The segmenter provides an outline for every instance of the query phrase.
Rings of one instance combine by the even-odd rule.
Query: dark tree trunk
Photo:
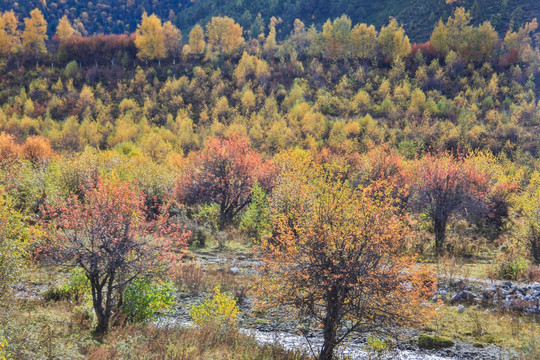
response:
[[[99,284],[99,280],[95,281],[91,281],[92,292],[93,306],[96,316],[98,323],[94,331],[96,335],[101,335],[105,334],[108,330],[109,326],[109,318],[106,311],[103,306],[103,299],[102,288]]]
[[[446,233],[447,217],[443,215],[439,216],[435,216],[433,220],[434,222],[435,243],[435,247],[437,251],[441,251],[444,243],[445,241]]]
[[[333,353],[335,348],[335,344],[332,340],[326,339],[326,333],[325,335],[325,339],[319,356],[319,360],[331,360],[333,357]]]
[[[96,335],[102,335],[108,332],[109,328],[110,316],[109,316],[104,312],[98,313],[96,310],[97,320],[98,318],[98,323],[94,332],[95,332]]]
[[[98,323],[94,332],[97,335],[102,335],[108,332],[112,313],[112,301],[114,286],[114,276],[109,275],[104,283],[100,283],[98,277],[91,279],[92,296],[93,300],[93,306],[97,319]]]
[[[326,312],[326,316],[323,322],[323,345],[320,352],[319,360],[331,360],[337,343],[336,343],[338,323],[339,306],[338,293],[334,286],[329,293],[327,297]]]

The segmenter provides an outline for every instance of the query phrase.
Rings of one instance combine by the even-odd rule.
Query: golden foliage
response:
[[[239,48],[244,43],[244,39],[242,35],[243,28],[232,19],[228,17],[213,17],[210,22],[206,25],[208,42],[210,49],[221,54],[229,54]]]
[[[192,54],[199,55],[203,54],[205,50],[206,44],[204,37],[204,31],[201,26],[197,24],[193,28],[190,33],[189,38],[189,52]]]
[[[22,146],[21,151],[23,157],[33,162],[45,161],[49,159],[53,156],[54,152],[48,139],[40,136],[30,136]]]
[[[63,42],[68,39],[73,35],[75,34],[75,31],[66,15],[64,15],[59,21],[56,31],[56,36],[60,42]]]
[[[2,14],[0,14],[0,56],[4,56],[9,55],[17,50],[21,42],[20,37],[21,34],[18,28],[19,21],[18,21],[17,17],[13,11],[9,11]]]
[[[47,33],[47,23],[43,15],[40,10],[36,8],[30,12],[30,18],[24,18],[25,28],[22,34],[23,45],[23,49],[30,54],[35,56],[46,53],[46,49],[45,42],[48,38]]]
[[[154,14],[148,16],[146,12],[142,15],[142,22],[138,25],[136,33],[135,44],[138,50],[137,56],[143,60],[152,60],[165,58],[167,54],[167,50],[165,44],[165,36],[161,20]]]

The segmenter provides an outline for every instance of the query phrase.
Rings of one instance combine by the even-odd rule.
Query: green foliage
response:
[[[367,345],[363,348],[369,353],[369,359],[382,359],[385,354],[389,352],[390,348],[389,342],[373,336],[369,336],[366,341]]]
[[[19,280],[21,274],[23,270],[28,264],[27,260],[29,256],[27,253],[29,245],[29,230],[25,222],[25,218],[17,211],[14,208],[10,198],[6,196],[0,187],[0,299],[8,290],[10,285]]]
[[[225,328],[232,327],[237,324],[237,317],[239,313],[239,310],[236,304],[236,301],[233,296],[226,293],[222,293],[219,287],[216,287],[212,296],[208,298],[201,303],[192,307],[190,311],[190,315],[194,322],[199,326],[212,325],[216,325]]]
[[[519,230],[518,235],[522,242],[524,247],[528,249],[530,255],[536,262],[540,262],[540,178],[540,173],[534,172],[529,184],[518,200],[518,206],[523,215],[519,224]]]
[[[70,271],[68,280],[58,286],[49,288],[50,289],[45,290],[42,296],[46,301],[58,301],[65,300],[79,302],[86,298],[88,301],[90,294],[90,284],[88,279],[83,270],[79,268],[76,268]]]
[[[252,240],[257,241],[271,234],[271,228],[270,209],[267,197],[265,191],[258,184],[254,184],[251,202],[247,210],[243,215],[239,226],[240,230],[247,234]]]
[[[194,216],[200,224],[204,226],[213,234],[217,233],[220,229],[220,209],[219,204],[215,203],[211,203],[209,204],[205,204],[200,206],[197,212]]]
[[[425,334],[420,334],[418,338],[418,346],[421,348],[431,350],[440,349],[454,346],[454,342],[450,339],[442,336],[431,335]]]
[[[493,263],[492,268],[493,273],[496,277],[500,279],[513,280],[518,280],[525,277],[525,274],[530,264],[530,262],[522,255],[518,252],[509,251],[499,254]]]
[[[77,61],[73,60],[66,65],[65,70],[65,76],[68,78],[74,78],[78,75],[80,70]]]
[[[123,299],[122,312],[130,322],[139,322],[152,319],[156,314],[165,312],[171,308],[174,304],[175,296],[176,293],[171,282],[153,282],[144,278],[138,278],[129,284],[126,288],[123,294]]]

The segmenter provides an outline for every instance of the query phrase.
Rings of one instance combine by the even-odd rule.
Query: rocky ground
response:
[[[517,305],[518,299],[535,299],[536,303],[533,301],[527,302],[527,308],[534,312],[538,310],[538,299],[540,284],[524,285],[518,286],[508,282],[499,282],[483,289],[479,286],[472,286],[469,281],[458,280],[449,285],[440,288],[433,299],[435,301],[439,299],[463,309],[467,306],[489,306],[491,310],[495,304],[500,305],[497,301]],[[519,357],[514,351],[505,349],[495,345],[482,345],[465,341],[453,341],[451,346],[445,348],[433,350],[422,349],[419,345],[417,340],[420,333],[417,329],[404,329],[400,340],[395,343],[395,352],[387,358],[408,359],[477,359],[481,360],[496,359],[513,359]],[[316,330],[306,331],[305,336],[299,336],[297,328],[301,328],[301,324],[291,321],[281,310],[263,314],[253,311],[252,300],[248,296],[240,305],[241,312],[240,325],[245,331],[253,331],[255,336],[266,341],[276,341],[287,347],[305,348],[309,353],[309,347],[306,342],[305,337],[315,342],[322,336]],[[195,253],[193,260],[200,261],[205,270],[212,269],[229,273],[235,276],[250,276],[256,274],[260,262],[255,258],[245,254],[224,256],[214,253],[207,253],[199,254]],[[189,323],[189,308],[204,299],[205,294],[190,295],[185,293],[179,301],[180,305],[174,313],[168,316],[166,322],[183,323]],[[345,351],[344,355],[354,359],[368,358],[364,350],[366,338],[357,338],[349,344],[353,352]]]
[[[540,283],[526,284],[507,281],[496,281],[490,284],[480,279],[460,279],[439,287],[432,300],[436,301],[441,300],[454,307],[460,312],[464,312],[470,306],[490,312],[505,310],[510,310],[540,318]],[[264,313],[254,311],[252,299],[247,295],[239,304],[241,310],[240,325],[243,331],[249,332],[262,342],[276,342],[287,348],[303,349],[309,352],[308,338],[315,345],[322,335],[316,330],[306,330],[304,335],[299,335],[298,330],[303,325],[292,320],[281,310]],[[420,331],[413,329],[403,329],[401,338],[395,344],[394,352],[387,355],[387,359],[405,359],[409,360],[422,359],[440,360],[445,359],[515,359],[519,356],[514,352],[492,344],[481,344],[452,339],[450,346],[436,349],[423,349],[418,342]],[[218,252],[191,252],[191,260],[201,263],[203,272],[213,271],[237,278],[249,277],[257,273],[257,268],[261,265],[260,261],[250,254],[238,253],[225,255]],[[159,326],[172,325],[190,325],[189,309],[194,305],[204,300],[209,293],[185,291],[178,296],[178,305],[172,312],[161,317],[158,322]],[[38,300],[47,286],[36,283],[19,283],[14,289],[18,299]],[[349,343],[347,349],[342,349],[342,355],[352,359],[364,359],[368,357],[365,351],[366,338],[357,338]]]
[[[475,305],[480,308],[484,308],[513,311],[520,313],[524,313],[536,316],[540,316],[540,283],[526,284],[513,283],[510,281],[500,281],[487,286],[481,282],[459,279],[448,285],[440,286],[437,293],[432,300],[436,301],[440,299],[451,304],[459,304],[461,310],[467,305]]]

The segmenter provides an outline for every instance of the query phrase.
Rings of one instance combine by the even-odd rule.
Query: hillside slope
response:
[[[387,23],[389,18],[393,16],[404,25],[408,35],[416,42],[425,41],[439,18],[446,19],[456,6],[463,6],[470,10],[475,24],[489,20],[502,35],[511,27],[517,27],[535,17],[540,17],[540,2],[533,0],[465,0],[453,1],[449,4],[443,0],[383,0],[379,1],[363,0],[248,0],[106,0],[87,1],[77,0],[22,0],[18,2],[0,2],[0,11],[14,9],[21,18],[27,16],[31,10],[37,7],[42,10],[49,25],[49,31],[53,32],[60,18],[65,14],[76,24],[83,34],[104,33],[128,33],[134,31],[144,11],[158,14],[161,18],[170,20],[185,32],[197,23],[206,23],[211,16],[226,15],[232,17],[244,27],[252,36],[259,34],[272,16],[283,18],[283,22],[278,29],[278,36],[282,38],[288,35],[296,18],[300,19],[305,23],[320,26],[329,18],[334,18],[346,13],[356,23],[364,22],[379,27]]]

